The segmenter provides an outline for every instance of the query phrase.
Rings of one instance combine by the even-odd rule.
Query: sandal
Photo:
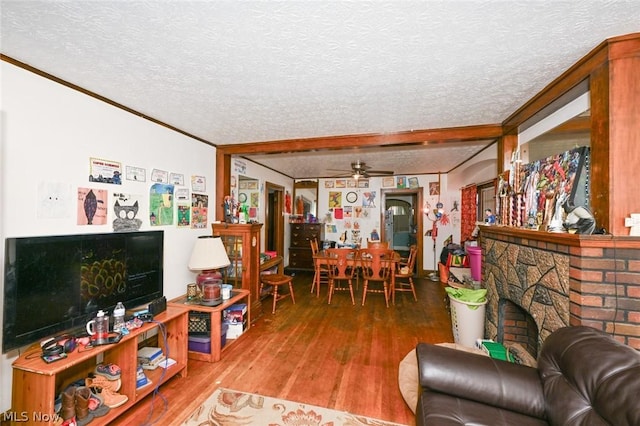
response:
[[[120,367],[115,364],[98,364],[95,369],[95,374],[103,376],[111,380],[116,380],[120,378],[121,372]]]

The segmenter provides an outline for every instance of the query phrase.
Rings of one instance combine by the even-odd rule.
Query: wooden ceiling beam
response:
[[[402,145],[424,145],[441,144],[496,139],[502,136],[502,127],[499,123],[490,125],[484,125],[424,130],[419,130],[382,134],[366,134],[320,137],[249,143],[218,145],[217,149],[228,155],[261,154],[340,149],[363,147],[372,147]]]

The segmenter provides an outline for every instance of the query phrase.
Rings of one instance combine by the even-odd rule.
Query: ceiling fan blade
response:
[[[394,173],[394,171],[375,170],[368,170],[365,172],[371,175],[393,175]]]

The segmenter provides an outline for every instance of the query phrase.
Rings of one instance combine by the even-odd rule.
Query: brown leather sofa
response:
[[[557,329],[542,344],[537,369],[431,344],[421,343],[416,347],[421,391],[416,410],[416,425],[518,425],[582,425],[597,426],[601,425],[640,426],[640,352],[613,339],[610,335],[589,327],[575,326]]]

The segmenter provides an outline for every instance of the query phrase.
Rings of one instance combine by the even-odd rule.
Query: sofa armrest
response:
[[[443,393],[513,411],[539,418],[545,418],[545,404],[542,386],[537,369],[490,358],[480,355],[431,344],[419,343],[416,349],[419,373],[419,382],[422,389]]]

